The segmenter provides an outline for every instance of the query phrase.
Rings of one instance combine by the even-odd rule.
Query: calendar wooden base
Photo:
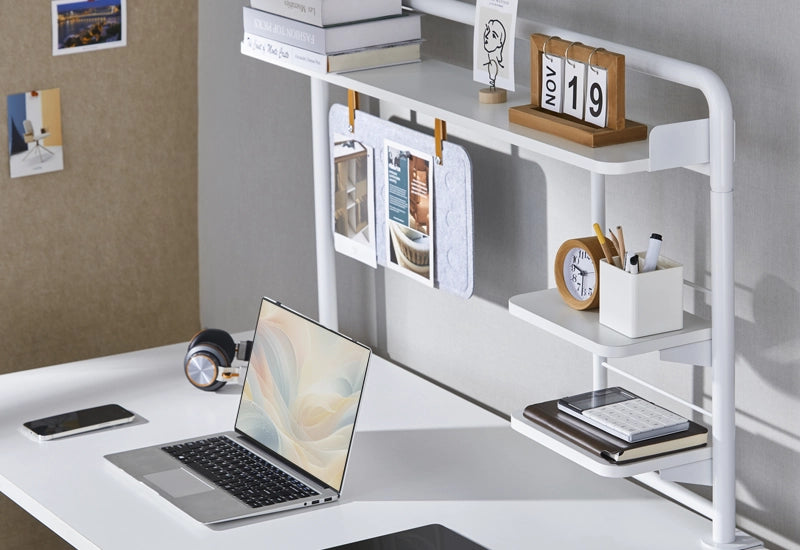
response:
[[[568,116],[544,110],[532,104],[509,108],[509,121],[537,130],[556,135],[577,143],[591,147],[599,147],[643,140],[647,139],[647,126],[643,124],[626,119],[624,127],[618,130],[593,127]]]
[[[480,103],[489,104],[494,104],[505,103],[507,100],[507,93],[505,89],[495,88],[484,88],[479,91],[479,99]]]

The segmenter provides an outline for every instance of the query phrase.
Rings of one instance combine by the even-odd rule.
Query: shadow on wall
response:
[[[796,517],[798,502],[797,488],[800,484],[800,472],[797,468],[797,458],[800,451],[800,425],[796,416],[786,419],[782,426],[767,422],[762,418],[737,410],[737,447],[744,451],[739,453],[739,479],[743,497],[750,501],[736,503],[739,513],[762,525],[780,525],[791,526],[791,530],[780,533],[783,538],[800,543],[800,525]],[[800,315],[800,292],[775,275],[766,275],[753,287],[753,322],[736,317],[735,330],[737,354],[770,389],[791,400],[800,394]],[[778,543],[769,547],[779,547]]]
[[[796,396],[800,394],[800,377],[798,371],[800,360],[800,293],[794,288],[781,279],[773,275],[765,275],[756,285],[753,290],[753,323],[736,317],[735,332],[738,354],[742,356],[759,376],[774,389],[789,396]]]

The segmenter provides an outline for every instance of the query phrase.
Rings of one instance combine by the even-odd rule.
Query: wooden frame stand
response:
[[[540,34],[532,34],[531,39],[531,104],[509,108],[509,121],[523,126],[553,134],[590,147],[597,147],[647,139],[647,125],[625,119],[625,60],[623,55],[565,40]],[[542,69],[542,57],[546,46],[548,54],[565,58],[569,53],[569,59],[597,67],[602,67],[607,71],[608,79],[607,87],[608,105],[607,123],[605,127],[598,127],[566,114],[553,112],[541,107]]]

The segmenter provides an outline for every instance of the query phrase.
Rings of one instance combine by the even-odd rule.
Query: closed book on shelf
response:
[[[421,39],[421,15],[405,12],[400,15],[340,25],[321,27],[244,6],[243,11],[244,31],[317,53],[329,54],[381,45]]]
[[[527,406],[524,411],[525,418],[582,448],[603,457],[612,462],[622,463],[706,445],[708,440],[708,428],[690,421],[688,429],[684,431],[633,443],[628,443],[565,413],[558,409],[557,399]]]
[[[343,72],[394,65],[419,61],[421,54],[421,41],[406,42],[357,50],[336,54],[321,54],[245,32],[242,44],[242,53],[261,60],[290,68],[318,73]]]
[[[318,26],[326,26],[400,14],[402,10],[402,0],[251,0],[250,4],[254,8]]]

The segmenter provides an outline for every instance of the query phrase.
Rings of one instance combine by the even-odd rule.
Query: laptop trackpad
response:
[[[143,477],[151,483],[157,486],[174,498],[178,498],[201,493],[214,490],[214,488],[189,472],[181,468],[146,475]]]

